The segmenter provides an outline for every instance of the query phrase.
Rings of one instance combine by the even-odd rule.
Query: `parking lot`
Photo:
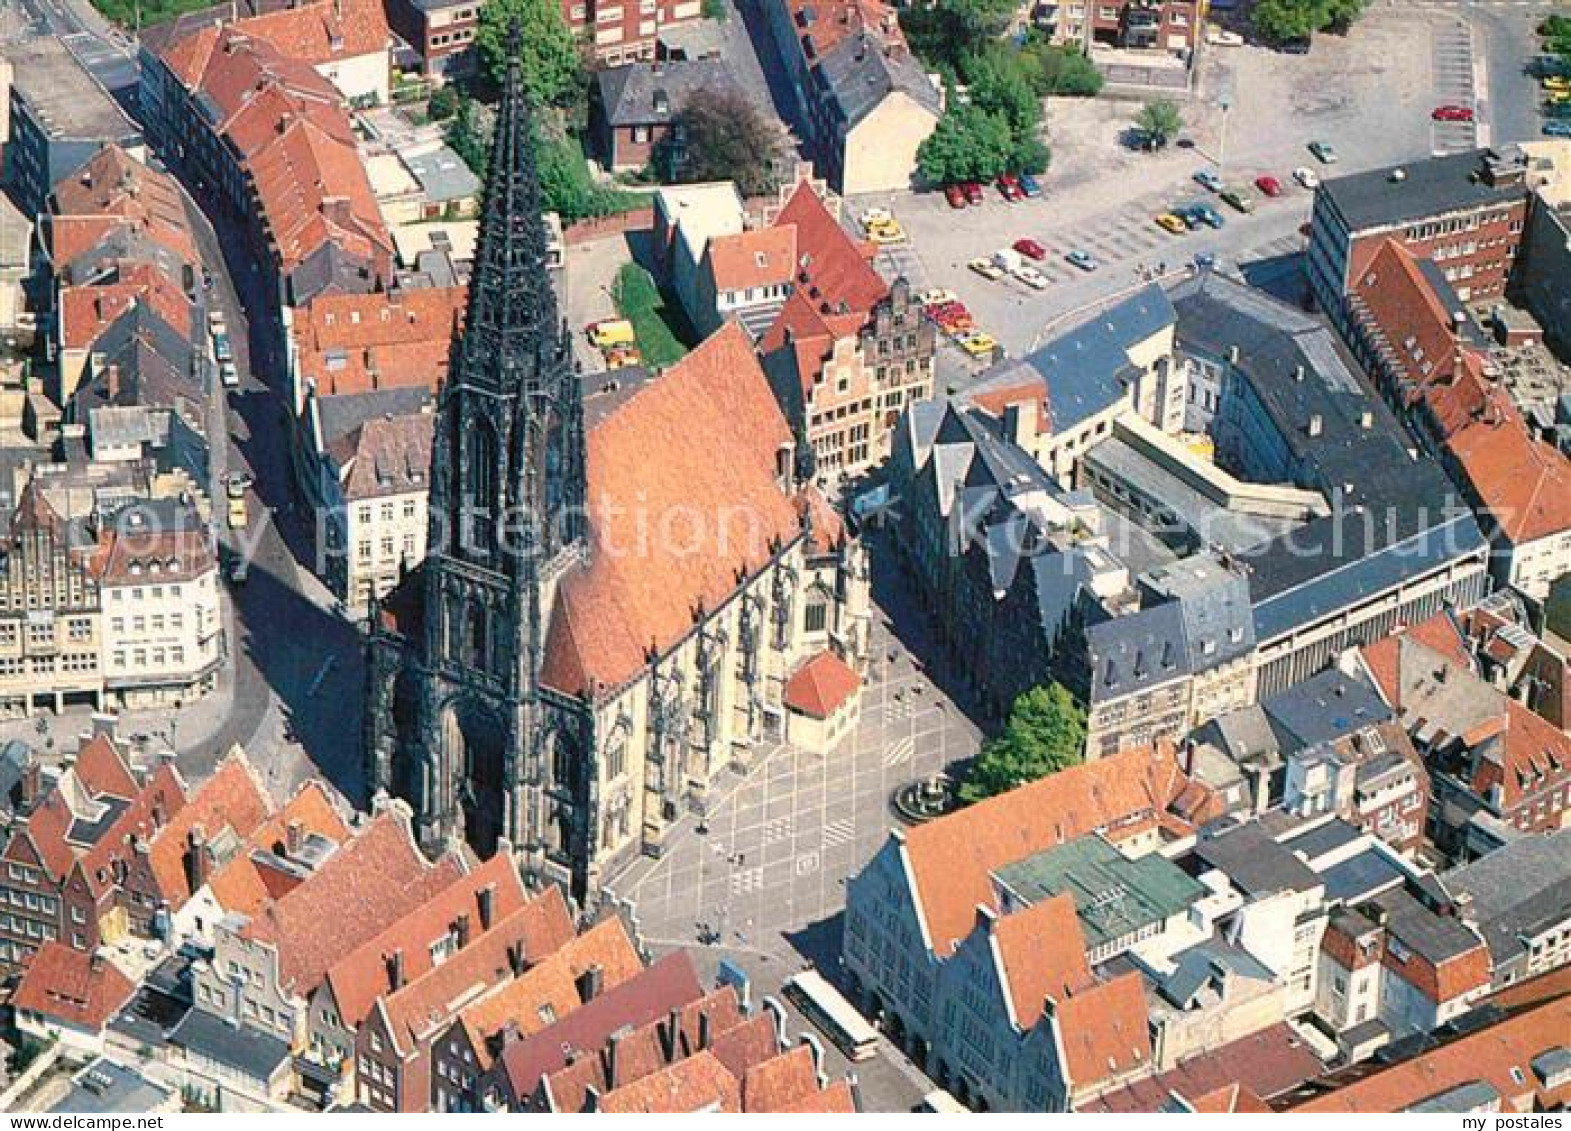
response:
[[[1438,104],[1472,102],[1472,36],[1451,10],[1371,10],[1348,37],[1320,36],[1308,56],[1283,55],[1257,46],[1211,47],[1203,60],[1196,95],[1181,106],[1185,124],[1181,143],[1153,156],[1130,147],[1127,135],[1140,103],[1113,99],[1049,99],[1046,116],[1053,157],[1041,198],[1008,204],[989,186],[982,206],[954,211],[938,192],[883,194],[851,201],[852,216],[874,205],[893,209],[911,238],[909,244],[881,250],[878,263],[887,276],[903,274],[919,288],[952,289],[1009,355],[1021,354],[1079,313],[1129,291],[1157,273],[1175,275],[1204,253],[1225,264],[1268,264],[1300,252],[1312,194],[1291,180],[1296,166],[1332,176],[1475,144],[1471,123],[1433,123],[1431,113]],[[1037,292],[1017,280],[989,281],[968,270],[966,263],[1026,236],[1048,252],[1036,267],[1048,278],[1049,288]],[[1170,234],[1155,223],[1157,214],[1204,199],[1225,216],[1225,227]],[[1248,216],[1228,208],[1191,179],[1201,168],[1217,169],[1226,185],[1247,187],[1257,206]],[[948,345],[940,355],[940,376],[952,386],[984,366]],[[1335,167],[1320,164],[1305,148],[1312,139],[1331,142],[1340,157]],[[1091,274],[1072,266],[1064,257],[1073,248],[1091,253],[1101,265]],[[1265,174],[1282,183],[1283,196],[1267,200],[1252,185]]]

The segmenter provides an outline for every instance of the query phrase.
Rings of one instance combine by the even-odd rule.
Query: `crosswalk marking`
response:
[[[739,895],[758,890],[763,886],[763,869],[761,865],[744,869],[733,873],[730,878],[730,890],[733,895]]]
[[[825,825],[823,831],[823,844],[827,849],[848,843],[853,839],[855,834],[854,823],[850,818],[833,821]]]
[[[913,737],[907,736],[897,742],[886,750],[883,757],[883,764],[887,767],[892,767],[909,761],[913,756],[915,743]]]

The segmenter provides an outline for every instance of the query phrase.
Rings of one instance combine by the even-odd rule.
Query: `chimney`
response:
[[[387,978],[390,990],[395,992],[404,986],[404,975],[403,954],[401,949],[395,949],[386,959]]]
[[[495,883],[490,883],[477,892],[477,901],[480,926],[482,931],[489,930],[492,925],[496,887]]]
[[[1310,437],[1317,437],[1321,435],[1323,430],[1323,418],[1319,413],[1310,415],[1307,428],[1307,432]]]
[[[347,197],[338,196],[324,198],[321,205],[321,213],[327,221],[341,227],[349,225],[351,217],[351,209],[350,202]]]
[[[700,1012],[698,1020],[698,1047],[700,1051],[708,1049],[711,1045],[712,1040],[711,1023],[711,1018],[708,1012]]]
[[[1295,366],[1294,374],[1293,374],[1295,382],[1302,382],[1305,378],[1305,367],[1301,364]]]
[[[605,1076],[608,1089],[615,1089],[619,1083],[617,1074],[619,1046],[627,1032],[627,1026],[613,1032],[607,1037],[605,1049]]]
[[[41,793],[41,764],[36,755],[29,753],[19,783],[19,810],[24,815],[30,812],[38,800]]]
[[[1236,366],[1240,358],[1240,349],[1236,344],[1229,346],[1226,352],[1226,357],[1229,364]]]
[[[1368,431],[1372,429],[1374,421],[1374,415],[1372,410],[1365,410],[1361,413],[1360,420],[1360,425],[1363,430]]]
[[[988,906],[978,903],[975,908],[975,926],[990,933],[996,925],[998,917],[996,912]]]
[[[519,975],[525,970],[525,959],[522,942],[520,941],[508,947],[507,955],[510,972],[514,978]]]
[[[298,858],[302,852],[304,840],[304,831],[302,823],[298,819],[287,822],[285,833],[285,842],[286,858],[293,860]]]
[[[111,713],[98,712],[91,715],[91,737],[106,737],[112,742],[116,742],[117,716]]]
[[[603,968],[597,964],[591,966],[577,977],[576,984],[581,1002],[589,1002],[599,996],[603,982]]]
[[[1037,407],[1034,399],[1006,404],[1004,415],[1005,432],[1009,439],[1019,446],[1026,446],[1029,440],[1037,431]]]
[[[470,917],[468,911],[458,914],[454,929],[457,945],[461,949],[469,944],[470,938]]]
[[[195,891],[205,885],[210,873],[211,855],[205,834],[205,828],[200,824],[194,824],[188,833],[187,876],[191,890]]]

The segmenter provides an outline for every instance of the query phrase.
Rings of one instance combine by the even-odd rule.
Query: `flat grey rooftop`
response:
[[[1495,188],[1478,175],[1487,150],[1477,150],[1327,179],[1321,189],[1354,232],[1381,226],[1395,225],[1440,214],[1495,203],[1504,204],[1527,195],[1522,185]],[[1402,180],[1392,180],[1393,169],[1401,168]]]
[[[140,138],[140,131],[108,93],[82,67],[61,42],[53,36],[41,36],[7,44],[5,54],[14,67],[13,84],[31,106],[47,122],[50,132],[58,138],[115,140]]]

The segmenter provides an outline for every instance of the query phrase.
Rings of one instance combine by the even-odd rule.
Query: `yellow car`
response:
[[[1188,228],[1183,219],[1172,213],[1162,213],[1155,216],[1155,222],[1161,227],[1172,234],[1179,235],[1186,233]]]
[[[245,528],[248,524],[248,509],[246,495],[246,490],[249,485],[249,479],[242,475],[230,475],[225,481],[228,523],[231,529],[238,530]]]
[[[997,346],[996,340],[990,335],[984,332],[978,331],[958,340],[958,345],[973,357],[981,358],[992,354]]]
[[[1558,92],[1571,92],[1571,78],[1557,77],[1547,77],[1540,80],[1545,91]]]
[[[890,220],[867,224],[865,230],[868,239],[877,244],[893,244],[902,242],[906,239],[906,235],[898,221]]]
[[[624,319],[607,319],[590,324],[587,328],[588,338],[595,346],[603,351],[620,346],[632,346],[635,342],[635,334],[631,323]]]
[[[992,260],[985,257],[978,257],[969,261],[967,265],[969,269],[990,280],[997,280],[1003,278],[1006,273],[1003,268],[996,265]]]
[[[1550,105],[1559,105],[1567,103],[1571,103],[1571,91],[1555,91],[1547,94],[1545,102]]]

